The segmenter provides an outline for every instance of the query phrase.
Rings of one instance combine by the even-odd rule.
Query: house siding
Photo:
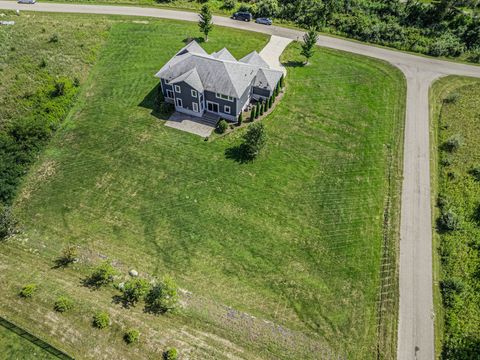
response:
[[[253,95],[255,98],[255,95],[264,97],[265,98],[269,98],[272,94],[273,93],[269,90],[256,87],[253,87]]]
[[[211,102],[216,103],[219,105],[219,115],[224,118],[231,121],[236,121],[237,111],[237,103],[238,99],[234,98],[233,101],[226,100],[219,98],[216,97],[216,93],[208,91],[204,91],[205,101],[205,109],[209,109],[207,108],[207,104],[206,100]],[[224,113],[224,107],[225,105],[230,106],[231,111],[230,114],[228,114]]]
[[[172,85],[175,97],[175,99],[182,99],[182,108],[178,107],[175,100],[175,106],[178,111],[187,110],[189,114],[194,114],[198,116],[202,115],[201,109],[199,101],[199,96],[200,94],[197,90],[197,98],[191,96],[191,90],[196,90],[184,82],[181,82],[173,84]],[[199,112],[194,112],[192,103],[197,103]],[[179,85],[181,92],[179,93],[175,92],[174,86]]]

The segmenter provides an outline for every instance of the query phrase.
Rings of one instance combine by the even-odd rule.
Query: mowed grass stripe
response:
[[[242,165],[225,158],[225,150],[239,142],[240,132],[211,142],[166,127],[150,114],[150,109],[139,106],[158,83],[152,75],[183,45],[182,40],[197,33],[195,24],[165,21],[145,25],[126,23],[113,26],[108,43],[77,108],[42,160],[53,162],[55,171],[51,178],[37,182],[33,174],[24,186],[24,194],[31,188],[30,197],[20,196],[16,208],[29,236],[49,245],[38,249],[42,257],[54,257],[65,243],[71,242],[152,274],[170,273],[188,290],[327,340],[337,351],[367,357],[375,350],[375,302],[379,277],[383,205],[387,191],[385,177],[388,155],[400,134],[395,132],[402,110],[396,99],[404,89],[402,75],[386,65],[369,59],[320,48],[308,67],[290,67],[285,97],[266,122],[269,140],[265,153],[254,163]],[[237,58],[263,46],[267,40],[263,36],[218,28],[205,46],[209,52],[227,46]],[[299,46],[291,45],[285,55],[285,61],[298,59]]]

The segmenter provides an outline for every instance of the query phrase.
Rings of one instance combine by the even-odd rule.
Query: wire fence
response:
[[[0,316],[0,326],[2,326],[8,330],[11,331],[35,345],[39,347],[60,359],[65,360],[74,360],[74,358],[61,351],[23,329],[14,324]]]

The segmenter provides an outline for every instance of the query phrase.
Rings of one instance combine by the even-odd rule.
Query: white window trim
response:
[[[224,95],[219,93],[215,93],[216,97],[216,98],[229,101],[233,102],[234,100],[234,98],[230,96]]]
[[[224,113],[229,114],[231,114],[231,107],[227,105],[224,105]]]
[[[174,94],[172,90],[167,89],[166,92],[166,98],[174,98]],[[169,93],[170,92],[172,96],[167,95],[169,94]]]
[[[193,98],[197,98],[197,91],[192,89],[191,91],[191,95]]]
[[[209,110],[208,109],[208,105],[209,103],[214,104],[216,104],[218,108],[218,110],[217,114],[220,110],[220,105],[217,103],[207,100],[206,103],[207,101],[207,107],[206,105],[207,111],[211,111]]]
[[[183,107],[183,102],[181,98],[176,98],[176,106],[184,108]]]
[[[193,101],[192,106],[194,112],[199,112],[198,109],[198,105],[195,101],[194,103]]]
[[[180,86],[176,85],[174,85],[174,89],[176,93],[181,93],[181,89]]]

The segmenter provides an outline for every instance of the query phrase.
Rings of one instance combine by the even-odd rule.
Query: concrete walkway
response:
[[[419,56],[386,48],[373,46],[358,42],[321,35],[317,43],[318,45],[372,57],[386,61],[402,70],[406,78],[408,90],[407,94],[404,159],[404,179],[402,191],[402,202],[400,240],[400,259],[399,272],[400,284],[398,344],[397,354],[398,360],[425,359],[431,360],[435,358],[434,345],[432,263],[432,233],[430,196],[429,135],[429,114],[428,91],[432,82],[439,77],[447,75],[459,75],[480,77],[480,67]],[[84,13],[138,16],[163,18],[198,22],[198,14],[191,12],[142,7],[40,3],[33,5],[24,5],[11,1],[0,0],[0,8],[50,12]],[[294,29],[256,24],[252,22],[242,22],[219,16],[213,16],[213,22],[218,25],[264,33],[295,40],[302,38],[304,32]]]
[[[269,65],[271,68],[282,71],[286,75],[286,68],[282,65],[280,61],[280,57],[283,52],[290,42],[293,41],[292,39],[281,37],[274,35],[272,35],[269,41],[265,47],[261,50],[260,55]]]
[[[208,137],[215,128],[215,127],[208,123],[203,121],[202,118],[195,117],[185,114],[178,112],[174,112],[169,119],[166,121],[165,126],[197,135],[203,137]]]

